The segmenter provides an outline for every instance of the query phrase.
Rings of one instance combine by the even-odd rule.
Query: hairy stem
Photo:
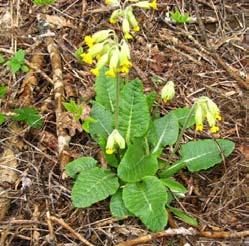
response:
[[[174,155],[178,150],[180,146],[180,143],[182,139],[184,133],[187,127],[187,125],[189,122],[191,115],[192,115],[195,108],[195,103],[194,103],[189,113],[188,114],[183,126],[177,140],[174,148],[169,158],[169,159],[173,159],[172,158]]]
[[[119,108],[120,92],[119,78],[117,75],[116,82],[116,95],[115,108],[114,117],[115,123],[114,121],[115,127],[117,130],[118,128],[118,122]]]

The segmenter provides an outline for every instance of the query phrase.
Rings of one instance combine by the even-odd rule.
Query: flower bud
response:
[[[122,23],[122,29],[126,40],[127,39],[132,39],[132,35],[130,33],[130,25],[128,20],[125,16]]]
[[[107,154],[112,154],[116,151],[116,147],[120,147],[118,148],[123,149],[125,148],[125,141],[124,139],[117,129],[114,129],[110,135],[109,136],[107,140],[106,151]]]
[[[170,102],[168,101],[172,100],[175,95],[175,88],[174,88],[175,86],[173,81],[168,81],[164,87],[162,88],[161,93],[161,97],[165,103]]]
[[[118,6],[120,2],[119,0],[105,0],[105,4],[108,5],[114,6]]]
[[[123,16],[123,11],[120,9],[118,9],[114,11],[113,12],[109,20],[111,24],[116,24],[119,18],[119,17]]]
[[[133,13],[133,9],[131,7],[127,7],[127,15],[129,22],[131,25],[134,31],[136,31],[136,32],[140,30],[140,28],[138,24],[138,22]]]

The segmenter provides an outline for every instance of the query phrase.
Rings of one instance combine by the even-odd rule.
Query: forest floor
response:
[[[1,217],[0,226],[0,245],[84,245],[79,234],[94,245],[115,245],[126,240],[149,234],[139,220],[132,218],[117,221],[111,217],[107,201],[101,202],[87,209],[73,209],[70,195],[72,180],[62,176],[60,158],[57,151],[56,108],[58,104],[54,98],[53,77],[53,66],[48,49],[50,41],[61,58],[61,69],[64,83],[63,100],[68,101],[73,98],[90,105],[90,101],[94,96],[93,88],[94,78],[90,73],[87,64],[80,64],[73,54],[82,43],[84,36],[112,26],[107,21],[111,10],[104,5],[104,1],[82,0],[58,0],[55,4],[44,7],[35,5],[31,1],[15,0],[1,0],[0,5],[0,53],[7,59],[20,48],[26,51],[26,59],[34,70],[27,74],[23,73],[12,74],[6,66],[0,66],[0,83],[8,87],[7,96],[0,101],[1,111],[8,112],[15,108],[26,106],[34,106],[43,115],[44,125],[41,130],[31,129],[23,124],[8,121],[0,126],[0,164],[10,164],[9,174],[12,178],[7,182],[0,182],[1,187],[0,212]],[[191,1],[161,0],[157,11],[136,11],[142,28],[132,43],[132,58],[134,65],[130,75],[131,78],[139,77],[143,82],[146,91],[156,90],[159,94],[162,85],[153,78],[160,76],[164,81],[173,80],[176,85],[176,97],[170,105],[158,104],[162,114],[173,108],[190,105],[196,97],[203,95],[210,97],[219,105],[222,115],[221,131],[213,136],[233,140],[236,145],[235,152],[221,164],[204,172],[192,174],[184,171],[179,177],[189,189],[189,194],[175,203],[175,207],[180,207],[199,220],[201,230],[214,231],[240,231],[249,230],[249,113],[249,1],[195,0]],[[87,134],[79,131],[67,116],[63,121],[64,130],[69,133],[71,140],[66,153],[66,160],[88,155],[98,158],[99,149]],[[187,242],[191,245],[249,245],[249,239],[215,239],[192,237],[185,237],[183,242],[179,236],[168,238],[161,238],[141,245],[182,245]],[[191,24],[177,25],[168,20],[167,13],[177,8],[189,13],[195,19]],[[185,134],[184,139],[213,137],[208,132],[196,133],[192,129]],[[49,33],[43,34],[41,28],[41,20],[49,23]],[[172,220],[170,225],[190,227],[182,222]]]

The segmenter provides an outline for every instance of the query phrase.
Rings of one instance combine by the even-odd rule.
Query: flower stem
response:
[[[118,122],[119,108],[120,92],[119,77],[117,74],[116,83],[116,97],[115,106],[114,119],[115,129],[118,129]]]
[[[178,150],[180,146],[180,143],[182,139],[184,133],[187,127],[187,123],[188,124],[191,117],[195,108],[195,103],[194,103],[189,112],[187,116],[183,126],[177,140],[174,148],[172,152],[169,157],[169,159],[173,159],[172,158]]]

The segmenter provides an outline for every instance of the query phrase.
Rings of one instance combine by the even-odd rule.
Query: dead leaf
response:
[[[247,144],[241,144],[239,148],[238,148],[243,155],[244,155],[246,160],[249,160],[249,145]]]
[[[58,141],[57,137],[53,134],[47,131],[43,131],[39,133],[40,141],[41,144],[45,146],[51,148],[49,149],[57,150],[58,146]]]
[[[51,15],[40,14],[36,16],[38,17],[36,18],[44,20],[48,23],[49,23],[52,28],[55,28],[60,29],[64,27],[67,27],[74,28],[74,25],[70,22],[72,21],[65,19],[67,18],[61,17],[63,16]]]
[[[76,130],[79,130],[77,131],[82,132],[82,128],[81,124],[77,121],[77,123],[73,117],[72,117],[71,113],[67,112],[63,112],[61,115],[61,119],[59,119],[59,123],[60,121],[62,125],[63,124],[62,128],[68,130],[69,134],[70,137],[71,135],[71,137],[75,135],[76,134]]]

